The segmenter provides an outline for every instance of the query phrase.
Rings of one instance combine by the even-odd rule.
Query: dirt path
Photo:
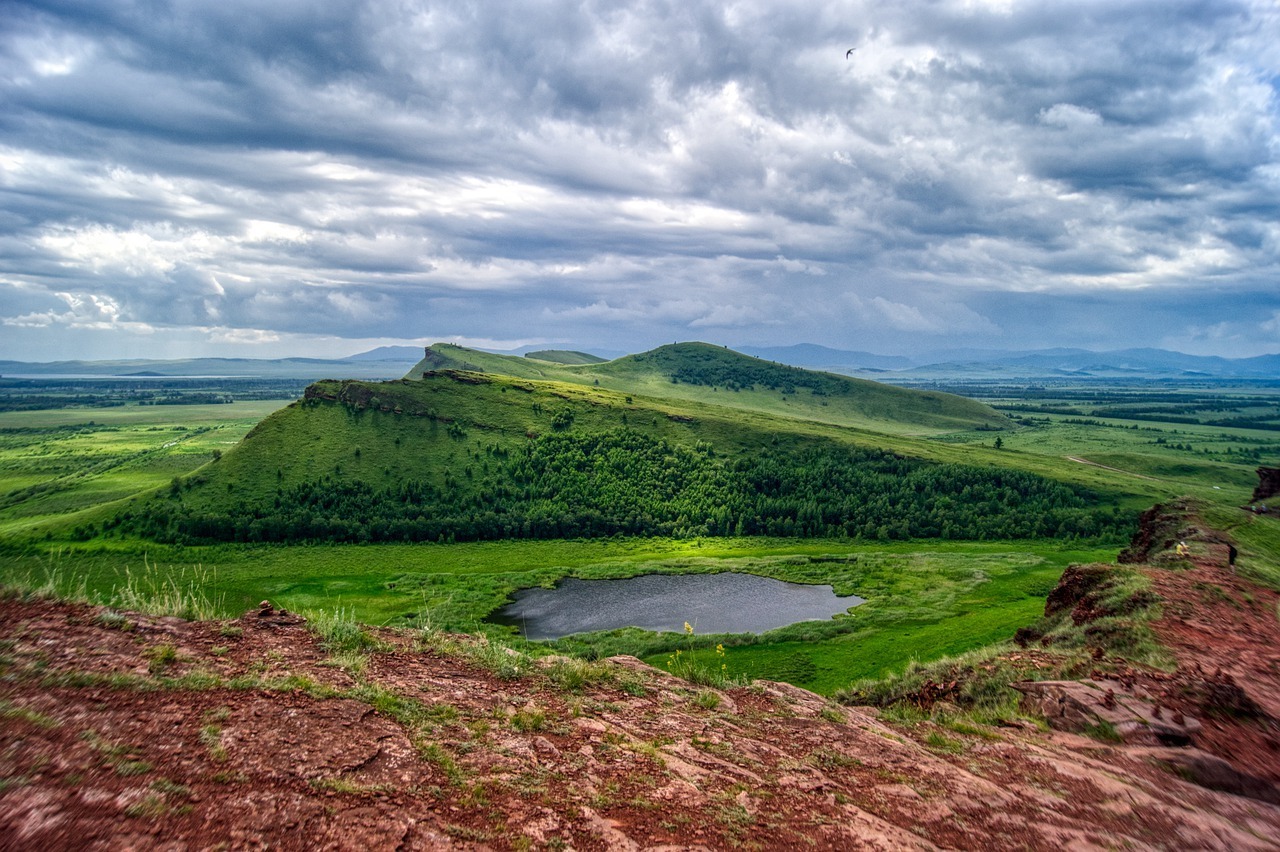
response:
[[[1122,469],[1105,465],[1075,456],[1065,456],[1066,460],[1086,465],[1092,466],[1111,471],[1123,473],[1133,477],[1156,482],[1164,481],[1158,478],[1147,475],[1140,474]]]

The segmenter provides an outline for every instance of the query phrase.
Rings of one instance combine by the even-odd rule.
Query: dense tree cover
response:
[[[826,395],[849,391],[850,382],[846,378],[762,360],[705,344],[674,344],[626,359],[636,364],[650,365],[676,383],[740,390],[755,388],[793,393],[799,388],[807,388],[817,395]]]
[[[821,395],[829,392],[833,383],[814,372],[762,362],[730,363],[713,362],[684,364],[671,371],[672,381],[703,386],[717,386],[735,390],[757,387],[793,393],[801,386]]]
[[[540,436],[512,454],[491,446],[482,466],[489,472],[461,479],[446,474],[444,485],[414,479],[384,488],[329,477],[279,489],[270,502],[258,505],[228,505],[216,511],[199,511],[182,503],[180,488],[142,512],[121,516],[123,528],[165,541],[456,541],[509,538],[567,538],[614,535],[722,535],[829,536],[884,540],[915,538],[975,539],[1127,535],[1131,521],[1114,509],[1093,508],[1088,497],[1065,485],[1020,471],[920,461],[882,452],[821,443],[801,450],[776,449],[734,458],[721,457],[707,443],[684,447],[624,429],[590,435],[567,433]]]

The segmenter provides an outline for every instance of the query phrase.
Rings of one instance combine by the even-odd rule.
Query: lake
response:
[[[743,573],[727,572],[715,574],[653,574],[624,579],[602,580],[563,579],[554,589],[530,588],[515,592],[512,602],[490,618],[494,622],[516,626],[530,640],[556,639],[574,633],[609,630],[632,626],[654,631],[681,631],[687,621],[697,633],[759,633],[801,621],[825,619],[866,601],[858,596],[836,596],[831,586],[797,584]]]

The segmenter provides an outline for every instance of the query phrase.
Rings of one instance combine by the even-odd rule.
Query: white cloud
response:
[[[828,273],[819,265],[804,261],[786,258],[782,255],[778,255],[776,259],[777,265],[787,272],[792,273],[800,273],[812,276],[824,276]]]
[[[204,330],[208,341],[214,344],[228,344],[239,347],[258,347],[279,342],[282,337],[277,333],[270,330],[238,328],[231,329],[223,328],[213,328]]]
[[[1272,314],[1270,318],[1260,323],[1260,329],[1267,334],[1273,337],[1276,343],[1280,343],[1280,310],[1276,310]]]
[[[1044,124],[1064,129],[1073,130],[1096,126],[1102,124],[1102,118],[1097,112],[1071,104],[1060,103],[1042,110],[1039,115],[1040,121]]]
[[[714,305],[706,315],[693,320],[689,323],[690,328],[723,328],[746,327],[771,323],[777,321],[757,306],[734,304]]]
[[[82,228],[64,229],[45,234],[38,238],[39,245],[49,250],[64,266],[88,270],[96,274],[121,274],[138,277],[168,273],[181,263],[197,264],[215,254],[227,244],[225,240],[203,231],[178,229],[166,223],[137,227],[125,230],[95,225]]]
[[[125,321],[121,317],[122,312],[120,304],[109,297],[98,294],[59,292],[54,295],[67,305],[65,311],[50,310],[12,317],[5,317],[0,322],[6,326],[21,328],[47,328],[62,327],[72,330],[109,330],[126,331],[131,334],[151,334],[155,330],[147,323]]]
[[[959,346],[998,331],[1068,346],[1080,331],[1041,320],[998,316],[996,306],[1129,293],[1169,304],[1194,292],[1240,314],[1272,316],[1265,285],[1280,274],[1280,109],[1273,83],[1280,70],[1280,15],[1269,2],[1081,5],[959,0],[884,6],[857,0],[619,5],[552,0],[513,16],[500,8],[366,0],[295,11],[254,9],[255,27],[241,27],[242,6],[179,5],[159,19],[130,4],[107,4],[86,17],[72,4],[8,19],[0,35],[0,95],[6,106],[0,160],[0,282],[0,314],[7,325],[63,334],[73,321],[113,329],[225,329],[209,345],[277,346],[325,337],[411,339],[430,330],[471,340],[522,340],[531,316],[544,339],[633,349],[702,329],[764,343],[870,335],[902,350],[921,334]],[[1255,327],[1214,338],[1239,351],[1275,329]],[[1149,343],[1187,333],[1169,324],[1144,332]],[[1109,317],[1097,340],[1133,331]],[[89,299],[72,307],[58,293]]]

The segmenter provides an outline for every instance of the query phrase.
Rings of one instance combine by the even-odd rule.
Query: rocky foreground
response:
[[[371,630],[338,650],[299,618],[267,605],[232,622],[192,622],[12,596],[0,602],[0,849],[723,849],[974,849],[1151,848],[1280,849],[1280,625],[1278,596],[1235,575],[1215,541],[1207,539],[1176,565],[1148,566],[1165,613],[1154,627],[1177,661],[1176,671],[1142,668],[1095,651],[1098,668],[1076,681],[1025,686],[1027,718],[992,727],[970,722],[946,701],[918,700],[930,714],[911,724],[889,724],[871,708],[845,707],[786,684],[764,682],[723,690],[700,687],[626,657],[595,663],[526,660],[469,637]],[[1023,667],[1052,666],[1052,651],[1034,643],[1009,653]],[[1088,593],[1066,589],[1053,600],[1087,620]]]

